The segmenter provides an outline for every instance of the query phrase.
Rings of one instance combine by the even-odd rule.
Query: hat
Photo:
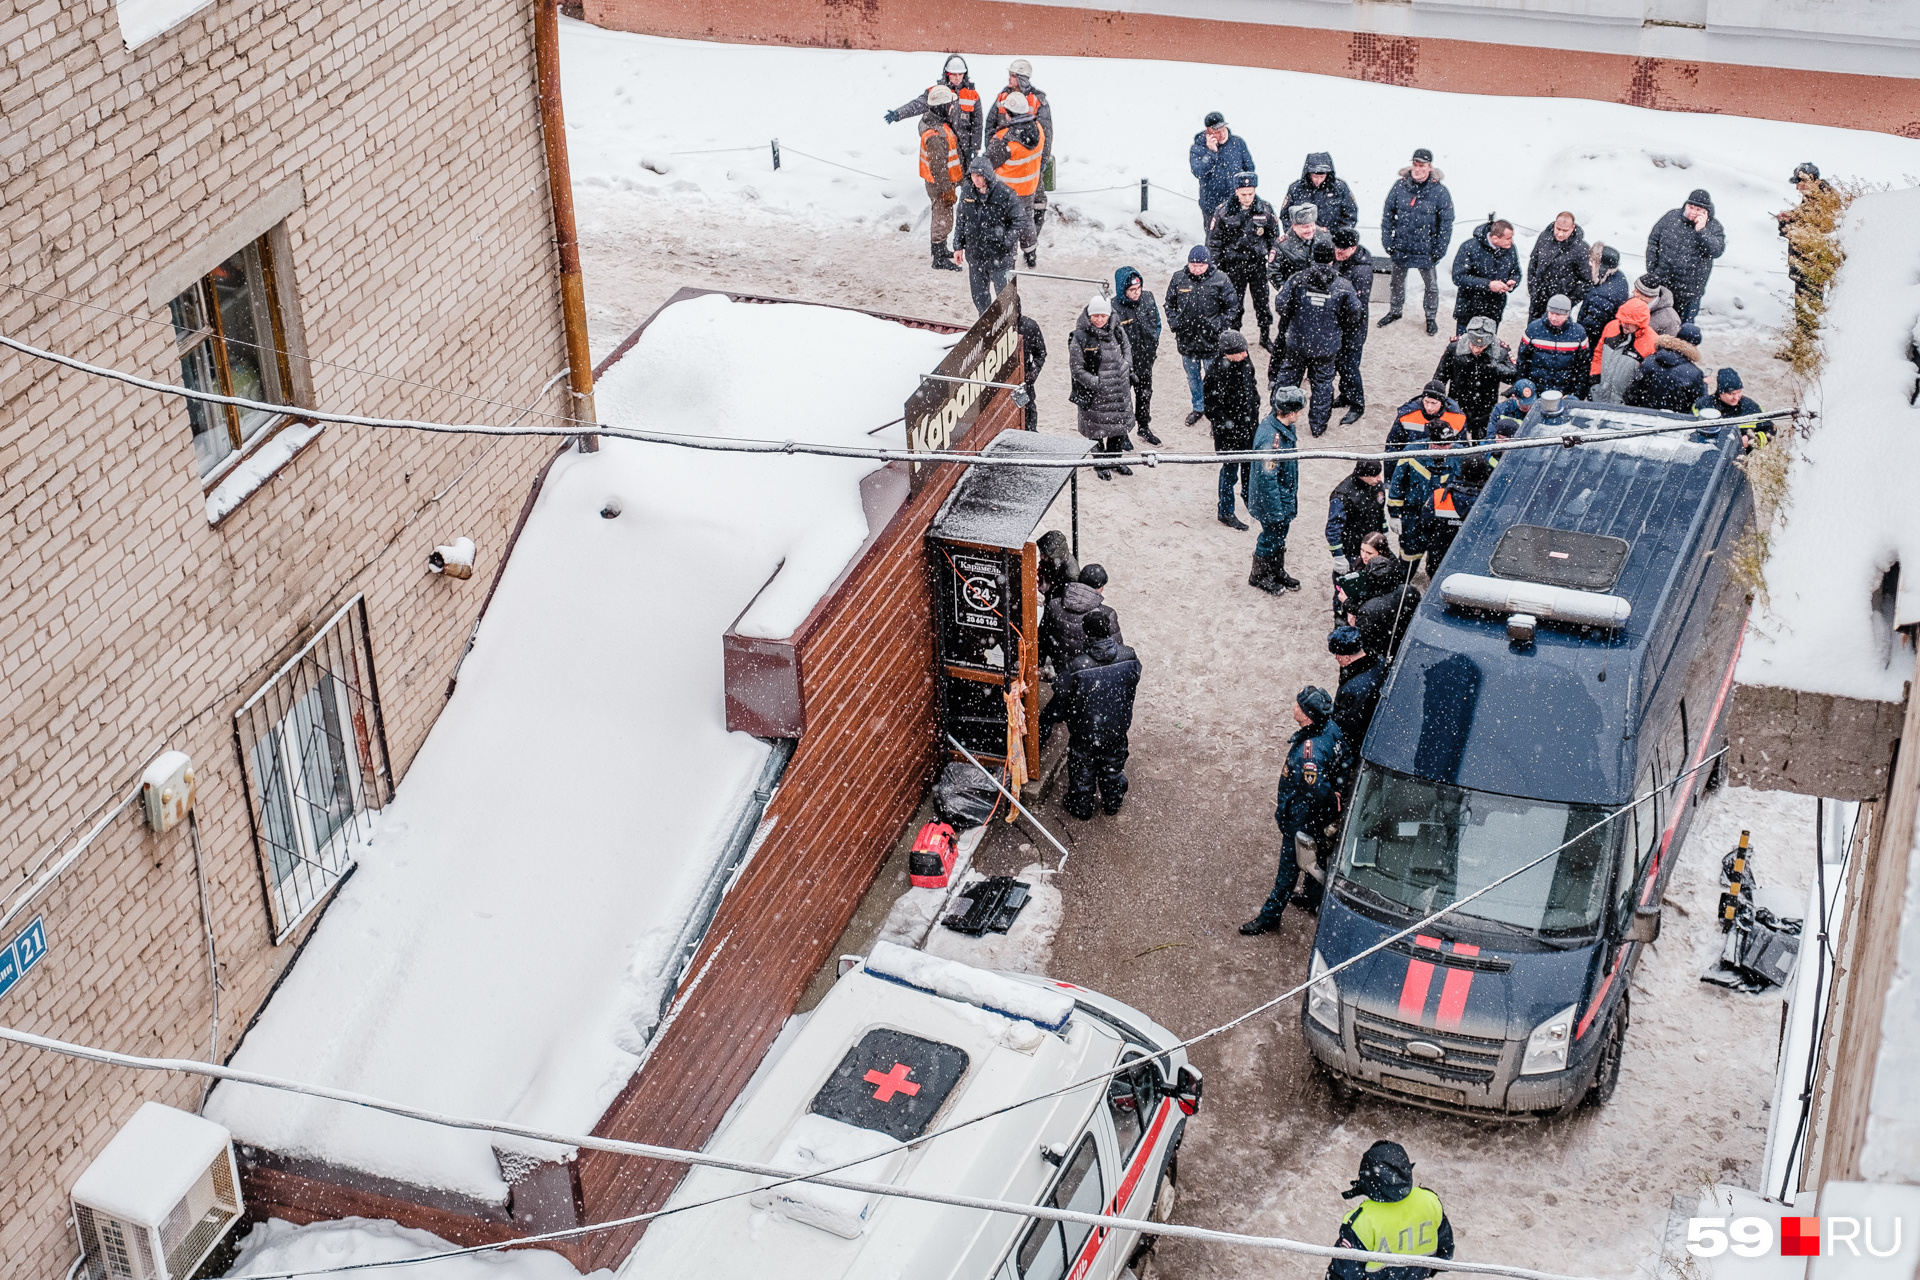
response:
[[[1025,59],[1015,59],[1009,64],[1008,71],[1009,75],[1027,78],[1032,77],[1032,68],[1030,62]]]
[[[1096,294],[1088,302],[1085,309],[1090,316],[1111,315],[1111,305],[1105,294]]]
[[[1497,437],[1511,437],[1516,435],[1523,424],[1521,419],[1508,415],[1504,415],[1496,420],[1493,434]]]
[[[1380,461],[1376,459],[1362,459],[1356,463],[1352,475],[1359,477],[1367,477],[1381,475],[1383,469]]]
[[[1250,347],[1243,333],[1237,330],[1226,330],[1219,337],[1219,348],[1223,354],[1235,352],[1246,352]]]
[[[1601,248],[1599,256],[1601,266],[1607,268],[1615,268],[1619,267],[1620,257],[1618,249],[1610,245],[1606,245]]]
[[[1327,644],[1328,652],[1334,656],[1351,656],[1363,652],[1358,631],[1354,626],[1343,625],[1335,628],[1329,633]]]
[[[1211,258],[1209,249],[1205,245],[1195,244],[1189,251],[1187,258],[1188,263],[1210,263]]]
[[[1819,168],[1813,161],[1799,163],[1795,168],[1790,182],[1796,183],[1804,177],[1818,180],[1821,175]]]
[[[1226,125],[1225,116],[1217,110],[1206,114],[1203,123],[1205,128],[1214,128]]]
[[[1109,581],[1109,576],[1104,567],[1098,564],[1087,564],[1081,568],[1078,580],[1083,584],[1098,590],[1103,589]]]
[[[1378,1141],[1371,1146],[1362,1158],[1358,1176],[1349,1192],[1342,1193],[1344,1199],[1360,1195],[1384,1203],[1395,1203],[1406,1198],[1413,1191],[1412,1164],[1406,1151],[1400,1144],[1388,1141]]]
[[[1703,336],[1697,324],[1688,323],[1680,326],[1675,336],[1682,341],[1697,345],[1702,342]]]
[[[1569,297],[1565,294],[1557,293],[1549,298],[1546,309],[1550,312],[1571,313],[1573,305]]]
[[[1011,118],[1030,114],[1031,108],[1026,97],[1019,93],[1011,93],[1003,101],[1002,106]]]
[[[1331,163],[1327,160],[1314,161],[1310,159],[1305,168],[1305,172],[1309,174],[1319,173],[1329,174],[1334,171]]]
[[[1519,378],[1512,384],[1511,391],[1514,396],[1521,399],[1531,398],[1536,392],[1537,388],[1535,383],[1529,378]]]
[[[1421,162],[1431,164],[1433,160],[1433,155],[1430,149],[1424,148],[1419,148],[1414,151],[1411,158],[1413,162]]]
[[[1694,189],[1688,196],[1686,203],[1702,208],[1711,216],[1714,211],[1712,196],[1704,189]]]
[[[1317,223],[1318,211],[1317,207],[1311,203],[1302,203],[1291,207],[1288,212],[1288,217],[1290,225],[1312,225]]]
[[[1656,296],[1661,286],[1650,274],[1644,274],[1636,279],[1634,286],[1635,293],[1647,298],[1652,298]]]
[[[1422,398],[1434,398],[1443,400],[1447,397],[1445,384],[1437,380],[1432,380],[1427,383],[1423,389]]]
[[[1738,371],[1730,367],[1725,367],[1718,371],[1716,379],[1716,387],[1718,392],[1725,392],[1743,389],[1743,381]]]
[[[967,74],[968,68],[964,58],[956,54],[949,56],[944,65],[943,72],[949,74],[956,72]]]
[[[1243,188],[1257,188],[1258,184],[1257,172],[1251,170],[1245,170],[1234,174],[1234,185],[1236,189]]]
[[[1328,264],[1335,261],[1335,247],[1331,242],[1316,241],[1313,246],[1311,252],[1312,261],[1316,264]]]
[[[982,153],[976,155],[968,164],[968,174],[993,179],[996,174],[992,162]]]
[[[1299,386],[1288,385],[1275,388],[1270,395],[1271,410],[1275,415],[1304,409],[1307,403],[1306,395]]]
[[[1354,248],[1359,245],[1359,234],[1357,229],[1353,227],[1341,227],[1333,230],[1331,234],[1332,243],[1336,249],[1345,249]]]
[[[1090,640],[1104,639],[1111,637],[1116,616],[1109,607],[1101,606],[1089,611],[1083,619],[1082,626],[1085,637]]]
[[[1296,697],[1296,704],[1315,725],[1326,722],[1331,715],[1333,708],[1333,700],[1326,691],[1316,686],[1309,685],[1302,689]]]
[[[1496,324],[1490,316],[1473,316],[1466,325],[1463,334],[1470,340],[1491,344],[1497,333]]]
[[[933,107],[945,106],[955,101],[956,96],[951,89],[944,84],[933,86],[928,92],[927,97],[928,106]]]

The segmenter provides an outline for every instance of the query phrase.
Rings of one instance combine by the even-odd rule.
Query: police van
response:
[[[1201,1081],[1172,1032],[1123,1003],[1063,981],[986,971],[883,942],[851,966],[797,1030],[784,1033],[706,1147],[709,1154],[811,1173],[851,1164],[837,1175],[847,1180],[1161,1221],[1171,1212],[1183,1126],[1200,1105]],[[621,1275],[813,1280],[848,1277],[978,1280],[1112,1280],[1146,1243],[1136,1234],[802,1183],[768,1184],[767,1178],[702,1167],[691,1170],[624,1266]],[[1138,1065],[1107,1078],[941,1135],[958,1122],[1058,1090],[1130,1063]]]
[[[1507,453],[1465,523],[1410,625],[1359,753],[1356,783],[1321,907],[1309,977],[1316,976],[1565,843],[1559,854],[1311,989],[1300,1019],[1309,1048],[1341,1096],[1357,1090],[1450,1112],[1520,1117],[1606,1103],[1618,1081],[1634,962],[1658,933],[1661,900],[1701,793],[1715,776],[1746,607],[1729,555],[1753,519],[1737,431],[1702,424],[1695,431]],[[1621,429],[1684,421],[1673,414],[1577,403],[1550,425],[1534,410],[1520,437],[1576,433],[1593,442]]]

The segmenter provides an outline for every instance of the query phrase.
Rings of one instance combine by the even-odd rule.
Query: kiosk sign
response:
[[[945,382],[927,378],[906,402],[904,416],[909,451],[943,451],[965,436],[992,389],[979,383],[1021,381],[1013,362],[1019,351],[1017,286],[1009,284],[932,372],[949,377],[977,380],[969,382]],[[910,485],[917,490],[933,463],[910,462]]]
[[[1004,593],[1000,566],[995,562],[955,556],[955,620],[959,625],[999,633],[1002,629]]]

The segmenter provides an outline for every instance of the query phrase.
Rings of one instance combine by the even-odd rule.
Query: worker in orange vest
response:
[[[1037,235],[1033,215],[1036,194],[1039,190],[1045,153],[1045,133],[1025,95],[1010,92],[1000,104],[1010,121],[993,133],[984,153],[997,175],[1018,199],[1025,213],[1025,224],[1020,231],[1019,242],[1028,268],[1037,267]]]
[[[933,87],[945,87],[956,96],[949,112],[949,122],[955,130],[961,153],[963,170],[979,150],[985,123],[979,93],[971,80],[965,60],[956,54],[946,60],[942,78]],[[931,88],[914,99],[885,113],[885,121],[890,124],[926,113]]]
[[[953,229],[959,185],[963,177],[963,168],[957,136],[949,121],[949,114],[956,100],[954,93],[944,85],[936,85],[928,91],[928,110],[920,116],[919,170],[931,204],[932,265],[934,269],[959,271],[947,242]]]
[[[1033,213],[1036,234],[1043,227],[1048,207],[1048,192],[1054,181],[1054,163],[1055,129],[1049,100],[1045,92],[1031,85],[1032,67],[1027,59],[1016,59],[1009,64],[1008,83],[997,96],[989,120],[989,133],[1004,126],[1012,120],[1005,108],[1006,99],[1016,93],[1023,95],[1043,134],[1043,153],[1040,183],[1035,195]]]

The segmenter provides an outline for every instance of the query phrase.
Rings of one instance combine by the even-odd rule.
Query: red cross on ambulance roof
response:
[[[881,1102],[889,1102],[897,1091],[912,1097],[920,1092],[920,1085],[906,1080],[912,1069],[896,1061],[887,1073],[870,1069],[863,1075],[866,1081],[877,1086],[872,1097]]]

